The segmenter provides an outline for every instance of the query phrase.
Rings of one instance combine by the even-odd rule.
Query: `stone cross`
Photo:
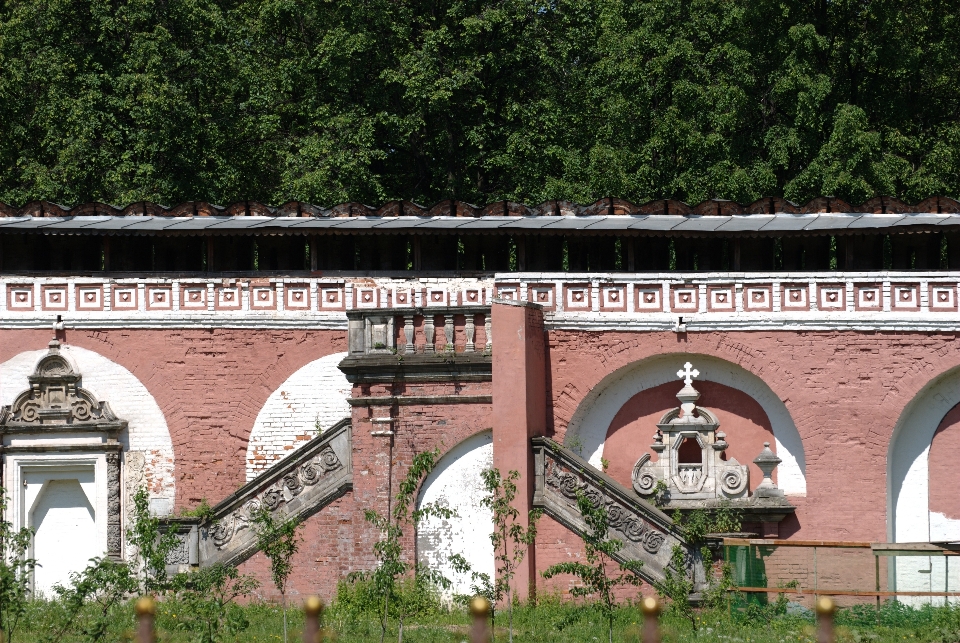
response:
[[[684,369],[677,371],[677,377],[683,379],[686,385],[691,385],[694,377],[695,378],[699,376],[699,371],[692,368],[692,364],[689,362],[685,362]]]

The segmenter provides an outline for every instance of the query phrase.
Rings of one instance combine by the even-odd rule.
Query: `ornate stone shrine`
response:
[[[700,374],[688,361],[676,375],[685,382],[677,396],[680,406],[665,413],[659,420],[651,449],[659,456],[654,463],[649,453],[642,454],[632,472],[633,489],[643,498],[651,500],[658,496],[666,509],[692,509],[728,505],[743,511],[745,521],[756,520],[763,523],[777,523],[794,510],[772,479],[772,472],[781,461],[764,442],[764,450],[754,461],[763,473],[763,479],[753,494],[749,494],[749,468],[733,458],[722,458],[729,445],[716,416],[707,409],[696,405],[701,395],[693,386],[693,380]]]

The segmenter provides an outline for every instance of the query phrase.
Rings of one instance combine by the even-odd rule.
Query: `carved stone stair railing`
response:
[[[687,551],[685,572],[694,580],[694,592],[702,590],[706,584],[705,571],[697,548],[689,546],[671,519],[660,510],[641,499],[633,492],[591,466],[588,462],[549,438],[537,437],[532,440],[535,459],[535,480],[534,505],[578,535],[582,535],[587,527],[577,506],[577,492],[581,491],[596,504],[605,503],[611,536],[621,540],[624,546],[616,557],[622,562],[629,560],[640,560],[643,564],[639,573],[646,582],[655,583],[663,580],[674,546],[679,545]]]
[[[299,522],[314,514],[352,489],[351,430],[350,419],[345,419],[271,467],[216,505],[209,519],[173,518],[167,520],[167,529],[176,530],[182,543],[167,559],[168,567],[187,565],[209,566],[216,563],[239,564],[257,552],[256,539],[251,522],[251,514],[263,506],[280,518],[292,517]]]

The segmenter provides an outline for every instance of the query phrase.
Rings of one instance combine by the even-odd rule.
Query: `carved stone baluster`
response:
[[[424,353],[435,353],[435,327],[434,323],[435,321],[433,313],[427,313],[424,317],[424,331],[426,342],[424,349]]]
[[[414,318],[413,314],[403,315],[404,323],[405,346],[404,353],[407,354],[412,354],[415,352],[414,337]]]
[[[465,352],[475,352],[475,347],[474,339],[475,337],[475,324],[474,315],[469,312],[466,316],[465,325],[465,334],[466,338],[465,347]]]
[[[484,314],[484,326],[486,341],[484,352],[488,353],[492,352],[492,322],[490,314]]]
[[[107,476],[107,555],[111,560],[120,561],[122,557],[121,548],[122,544],[121,511],[120,491],[121,487],[119,453],[106,453]]]
[[[455,351],[454,342],[455,344],[454,329],[454,314],[443,315],[444,319],[444,334],[445,342],[444,351],[451,352]]]

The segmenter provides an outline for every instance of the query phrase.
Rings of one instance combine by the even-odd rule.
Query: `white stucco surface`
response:
[[[676,381],[679,389],[683,386],[676,374],[688,360],[701,373],[696,381],[711,381],[743,391],[759,403],[770,421],[776,442],[776,454],[782,461],[777,470],[778,486],[789,496],[806,496],[805,461],[802,441],[793,419],[783,402],[762,379],[737,365],[711,356],[679,353],[653,357],[619,370],[603,380],[583,399],[569,424],[564,441],[567,446],[578,439],[584,455],[593,466],[600,470],[606,434],[611,423],[624,404],[639,392],[666,383]]]
[[[65,344],[61,346],[61,354],[68,358],[82,377],[82,386],[91,391],[100,401],[107,401],[115,414],[128,422],[128,430],[120,437],[127,458],[130,452],[142,453],[144,462],[143,476],[150,492],[152,511],[161,515],[171,513],[175,497],[174,456],[172,441],[164,415],[156,401],[141,381],[123,366],[93,351]],[[43,349],[23,352],[0,365],[0,404],[7,405],[12,403],[17,395],[29,387],[28,376],[33,373],[37,363],[48,351]]]
[[[248,443],[246,462],[246,477],[248,481],[317,435],[317,427],[326,430],[341,420],[350,416],[350,408],[346,400],[351,395],[351,386],[337,366],[347,353],[335,353],[313,361],[298,370],[270,395],[256,418]]]
[[[78,480],[74,479],[48,480],[32,507],[30,524],[36,529],[33,555],[39,564],[34,575],[35,590],[52,598],[54,584],[69,585],[69,573],[80,571],[86,567],[90,558],[104,554],[103,548],[99,546],[93,505]],[[92,483],[92,468],[87,482]]]
[[[494,578],[494,554],[490,536],[493,529],[492,511],[480,504],[484,495],[481,473],[493,466],[492,432],[484,432],[471,437],[456,446],[443,456],[422,486],[417,506],[421,507],[431,503],[451,509],[457,514],[452,519],[428,518],[420,524],[417,535],[417,555],[420,562],[440,572],[453,583],[447,598],[455,594],[471,594],[471,575],[455,573],[449,561],[451,556],[459,554],[466,558],[473,572],[485,573]]]

